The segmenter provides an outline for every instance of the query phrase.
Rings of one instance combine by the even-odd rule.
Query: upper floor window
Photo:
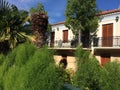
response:
[[[106,47],[111,46],[113,45],[113,23],[109,23],[111,24],[106,24],[102,25],[102,46],[108,46]]]
[[[63,30],[63,42],[68,42],[68,30]]]

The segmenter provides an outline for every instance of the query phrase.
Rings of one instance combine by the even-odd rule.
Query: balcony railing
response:
[[[76,48],[78,45],[78,40],[77,39],[75,40],[69,40],[67,41],[57,40],[51,43],[50,42],[50,47],[59,48]],[[87,41],[83,40],[85,41],[81,43],[82,47],[85,48],[89,48],[90,46],[90,44],[88,40]]]
[[[57,40],[53,42],[51,44],[50,42],[50,47],[61,48],[75,48],[77,45],[77,41],[69,40],[67,41]]]
[[[120,47],[120,36],[113,36],[111,37],[99,37],[93,38],[93,46],[96,47]]]

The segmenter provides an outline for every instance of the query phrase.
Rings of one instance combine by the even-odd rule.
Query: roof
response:
[[[109,10],[100,12],[98,15],[104,15],[114,13],[120,12],[120,7],[119,9]]]
[[[97,16],[104,15],[114,13],[120,12],[120,8],[112,10],[103,11],[96,15],[99,15]],[[64,20],[63,22],[59,22],[54,24],[50,24],[53,26],[63,24],[66,22]]]
[[[50,24],[53,26],[63,24],[66,22],[64,20],[63,22],[59,22],[54,24]]]

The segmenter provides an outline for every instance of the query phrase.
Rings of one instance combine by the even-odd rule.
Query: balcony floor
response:
[[[55,53],[59,55],[65,54],[68,55],[73,56],[77,48],[50,48],[49,49],[54,50],[58,53]],[[91,49],[89,48],[83,48],[83,50],[87,51],[91,51]]]
[[[120,47],[93,47],[94,52],[95,56],[97,54],[105,53],[116,54],[120,54]]]

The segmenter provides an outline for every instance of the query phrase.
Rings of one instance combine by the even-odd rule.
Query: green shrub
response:
[[[0,57],[0,90],[3,90],[3,72],[2,67],[5,57],[5,56],[1,54]]]
[[[61,90],[61,86],[63,82],[61,81],[59,76],[57,72],[57,68],[56,68],[54,63],[53,56],[48,50],[44,48],[45,49],[41,49],[36,51],[33,56],[30,60],[25,66],[21,68],[20,73],[20,74],[17,79],[15,84],[16,84],[14,88],[12,89],[15,90],[55,90],[53,89],[57,90]]]
[[[100,83],[101,77],[102,77],[100,73],[102,73],[102,70],[100,65],[99,64],[99,63],[94,57],[90,56],[90,52],[86,51],[84,51],[80,48],[78,48],[76,52],[76,56],[78,69],[77,70],[73,78],[73,84],[77,87],[81,88],[85,90],[100,90],[101,86],[100,88]]]
[[[104,79],[103,82],[104,80],[103,84],[104,82],[103,90],[120,90],[120,63],[116,62],[112,62],[107,64],[106,64],[104,68],[105,68],[106,74],[104,77]]]
[[[80,48],[78,48],[76,52],[76,54],[77,64],[78,68],[72,80],[73,80],[73,85],[76,85],[74,86],[79,87],[83,89],[84,90],[119,90],[120,88],[120,63],[116,62],[111,62],[107,64],[104,66],[100,66],[99,62],[95,59],[97,58],[91,56],[89,52],[85,51],[84,51]]]
[[[62,86],[64,82],[63,75],[63,73],[61,76],[60,68],[56,67],[54,61],[53,56],[54,52],[50,50],[49,51],[46,47],[38,49],[34,47],[35,46],[31,44],[27,42],[27,43],[21,45],[15,49],[5,57],[0,56],[0,74],[0,90],[61,90],[63,89]],[[1,59],[5,59],[3,60],[1,60]]]

